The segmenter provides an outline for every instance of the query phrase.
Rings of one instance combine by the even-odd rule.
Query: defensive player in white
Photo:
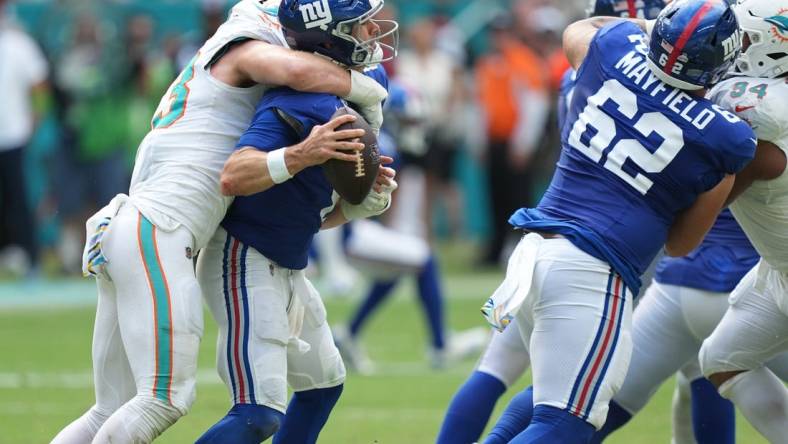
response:
[[[743,279],[731,295],[729,308],[717,328],[704,342],[700,352],[700,361],[703,374],[717,386],[721,395],[731,400],[756,429],[772,443],[788,443],[788,390],[776,375],[763,364],[780,352],[788,351],[788,171],[785,164],[788,147],[788,2],[784,0],[745,0],[735,9],[743,31],[743,53],[737,63],[738,70],[745,77],[734,77],[718,85],[711,93],[712,98],[721,105],[732,110],[750,123],[758,138],[758,147],[755,160],[737,179],[731,196],[734,200],[730,207],[735,217],[763,259]]]
[[[88,241],[83,259],[83,272],[96,276],[99,294],[93,344],[93,357],[96,404],[57,435],[53,443],[149,443],[189,410],[195,398],[195,377],[198,348],[203,329],[201,297],[191,257],[208,242],[232,200],[220,194],[220,172],[242,132],[247,128],[258,101],[268,85],[287,85],[300,90],[331,92],[358,104],[372,122],[379,126],[382,114],[380,102],[386,95],[384,88],[359,73],[348,71],[316,56],[289,50],[275,15],[279,1],[244,0],[233,8],[230,18],[202,48],[164,96],[152,122],[152,128],[138,150],[129,196],[120,195],[87,222]],[[348,135],[331,130],[349,119],[343,118],[310,136],[307,155],[352,160],[356,157],[335,151],[339,149],[357,149],[362,145],[336,141]]]

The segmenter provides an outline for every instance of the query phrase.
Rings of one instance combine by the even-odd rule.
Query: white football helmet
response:
[[[775,78],[788,72],[788,0],[743,0],[735,8],[736,16],[745,37],[749,39],[749,46],[745,44],[742,52],[736,62],[737,70],[745,76]]]

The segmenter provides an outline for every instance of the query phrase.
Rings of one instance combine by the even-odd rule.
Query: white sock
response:
[[[672,444],[696,444],[693,430],[692,417],[691,394],[691,383],[684,374],[680,370],[676,375],[676,385],[674,391],[672,403],[672,421],[673,431]]]
[[[182,414],[178,409],[157,400],[136,396],[120,408],[107,420],[93,439],[92,444],[104,444],[108,443],[119,444],[131,444],[150,443],[180,418]]]
[[[739,374],[725,382],[719,388],[719,392],[725,399],[730,399],[754,427],[773,444],[788,444],[788,391],[782,381],[766,368],[763,367]]]
[[[109,414],[99,413],[94,405],[90,410],[67,426],[52,440],[51,444],[83,444],[90,443],[94,438],[98,431],[105,422],[109,418]]]

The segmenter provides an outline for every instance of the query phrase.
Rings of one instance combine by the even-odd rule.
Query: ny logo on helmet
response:
[[[740,30],[736,30],[733,35],[726,39],[722,41],[724,52],[724,60],[727,61],[735,57],[738,53],[740,49],[742,39]]]
[[[301,11],[306,30],[318,27],[326,31],[328,26],[333,20],[329,4],[329,0],[320,0],[314,2],[300,5],[299,10]]]

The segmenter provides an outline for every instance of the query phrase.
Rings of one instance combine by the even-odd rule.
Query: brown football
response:
[[[378,174],[381,162],[377,138],[371,127],[361,115],[349,107],[344,107],[337,110],[332,117],[333,119],[346,114],[351,114],[357,117],[356,121],[342,125],[336,130],[365,129],[365,134],[360,141],[366,145],[364,149],[358,152],[356,162],[352,162],[332,159],[323,164],[323,170],[330,184],[344,200],[354,205],[360,204],[370,192]]]

